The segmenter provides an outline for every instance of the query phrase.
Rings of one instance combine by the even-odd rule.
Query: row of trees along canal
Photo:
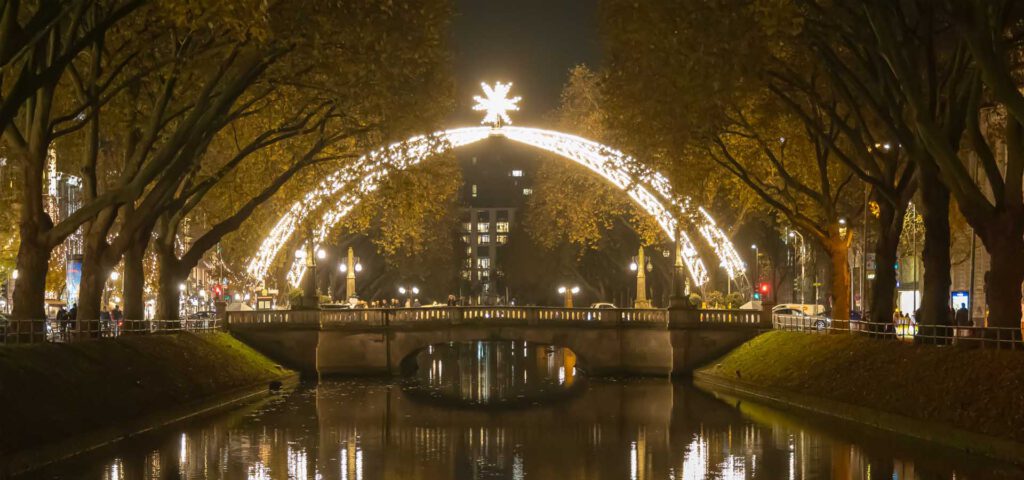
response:
[[[869,308],[873,320],[886,323],[892,316],[896,279],[894,266],[908,202],[916,203],[925,223],[923,321],[930,324],[947,314],[950,283],[950,212],[957,207],[992,257],[986,280],[991,326],[1020,327],[1021,285],[1024,280],[1024,136],[1024,102],[1020,73],[1024,5],[1017,1],[761,0],[748,1],[642,2],[611,0],[602,5],[601,20],[608,59],[604,65],[602,100],[612,142],[656,163],[665,171],[702,191],[714,190],[713,184],[741,184],[743,189],[727,189],[717,200],[748,196],[816,243],[830,258],[835,317],[843,318],[849,310],[850,273],[847,262],[852,233],[840,227],[840,218],[859,218],[866,188],[878,212],[871,217],[877,269]]]
[[[280,209],[306,192],[299,184],[316,181],[318,171],[353,157],[386,139],[429,130],[451,105],[451,85],[445,41],[449,14],[447,2],[434,0],[412,4],[371,1],[324,2],[308,0],[173,0],[150,2],[143,0],[5,1],[0,19],[0,65],[3,83],[0,119],[4,149],[18,174],[19,244],[13,316],[19,319],[42,319],[48,262],[54,249],[76,231],[82,231],[84,247],[78,317],[98,319],[104,285],[112,268],[124,261],[124,317],[142,319],[144,278],[147,254],[158,262],[158,318],[178,318],[178,286],[203,255],[260,209]],[[50,152],[55,153],[60,170],[80,173],[83,184],[81,209],[54,223],[43,203]],[[210,225],[182,249],[182,226],[200,214]]]

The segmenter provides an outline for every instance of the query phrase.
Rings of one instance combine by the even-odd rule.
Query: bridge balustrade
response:
[[[578,322],[593,325],[641,325],[645,326],[668,325],[668,311],[663,309],[601,309],[497,306],[467,306],[463,307],[439,307],[384,309],[323,310],[301,311],[267,310],[239,312],[227,312],[227,324],[232,325],[275,324],[382,327],[399,324],[409,325],[438,322],[452,323],[473,322],[508,322],[534,325],[546,322]],[[703,310],[699,316],[701,322],[714,323],[738,323],[751,324],[758,323],[760,319],[758,312],[743,312],[731,310]]]
[[[757,310],[739,310],[717,309],[705,309],[698,310],[699,320],[702,323],[729,324],[743,324],[750,325],[762,323],[762,312]]]

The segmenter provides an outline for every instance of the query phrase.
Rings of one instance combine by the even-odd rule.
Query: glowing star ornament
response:
[[[509,92],[512,86],[512,82],[506,83],[496,82],[493,87],[485,83],[480,83],[486,97],[474,96],[474,100],[478,103],[473,108],[474,111],[485,111],[486,113],[481,123],[487,125],[499,128],[503,125],[509,125],[512,123],[507,111],[519,111],[518,102],[523,98],[519,96],[508,98]]]

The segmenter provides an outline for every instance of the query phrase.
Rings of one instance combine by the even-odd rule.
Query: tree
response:
[[[1011,1],[876,2],[867,0],[845,4],[802,2],[832,18],[833,23],[859,35],[854,39],[883,61],[879,65],[890,77],[905,104],[903,118],[927,153],[921,164],[928,167],[949,191],[967,222],[974,228],[992,258],[992,267],[986,278],[991,310],[990,326],[1019,327],[1021,315],[1021,285],[1024,280],[1024,261],[1019,254],[1024,248],[1024,144],[1020,141],[1024,115],[1024,100],[1015,71],[1021,49],[1021,5]],[[973,176],[972,163],[982,174]]]
[[[846,192],[857,184],[854,173],[836,160],[832,146],[842,142],[840,127],[825,111],[815,110],[807,119],[797,114],[770,89],[765,72],[772,58],[792,56],[785,43],[780,45],[775,30],[747,10],[727,2],[711,1],[682,4],[610,2],[603,9],[602,17],[608,46],[607,81],[605,88],[612,127],[625,137],[644,137],[632,141],[652,151],[673,152],[675,167],[702,176],[718,171],[742,183],[767,209],[783,216],[789,224],[814,240],[829,254],[833,293],[833,312],[837,319],[848,318],[849,272],[847,262],[850,235],[838,222],[852,211]]]

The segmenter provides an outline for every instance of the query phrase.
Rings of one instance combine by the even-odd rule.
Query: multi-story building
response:
[[[536,173],[536,154],[527,148],[516,146],[500,138],[496,138],[471,148],[463,149],[458,156],[464,179],[461,200],[461,237],[465,250],[461,271],[461,295],[473,303],[494,303],[507,301],[508,293],[505,288],[504,273],[501,269],[499,259],[503,254],[519,212],[532,192],[532,179]]]

